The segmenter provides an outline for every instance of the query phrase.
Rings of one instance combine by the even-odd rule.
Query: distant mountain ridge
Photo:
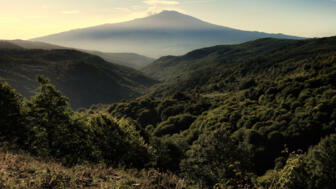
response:
[[[141,55],[134,53],[116,53],[108,52],[92,51],[88,50],[76,49],[90,54],[96,55],[104,59],[105,61],[125,66],[136,69],[140,69],[148,65],[154,61],[154,59]],[[60,46],[48,43],[35,41],[19,40],[0,40],[0,48],[5,49],[40,49],[44,50],[67,49],[74,49],[76,48],[72,48]]]
[[[0,41],[0,49],[23,49],[23,48],[17,45],[7,41],[1,40]]]
[[[117,52],[133,52],[152,57],[158,57],[166,55],[181,55],[195,49],[222,44],[235,44],[266,37],[281,38],[300,39],[298,37],[280,34],[271,34],[259,32],[245,31],[217,25],[211,24],[190,16],[174,11],[164,11],[155,15],[126,22],[114,24],[107,24],[86,28],[73,30],[32,39],[36,41],[50,42],[54,44],[85,49],[99,49],[100,51]]]

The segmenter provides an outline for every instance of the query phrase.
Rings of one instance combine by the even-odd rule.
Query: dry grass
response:
[[[27,154],[23,153],[13,153],[0,150],[0,188],[81,188],[116,188],[123,189],[134,188],[141,189],[156,188],[169,189],[167,188],[179,189],[188,188],[186,182],[175,175],[170,173],[161,173],[154,169],[146,170],[127,169],[129,170],[109,168],[102,165],[80,165],[70,168],[65,167],[53,161],[43,162],[45,161],[38,160]]]

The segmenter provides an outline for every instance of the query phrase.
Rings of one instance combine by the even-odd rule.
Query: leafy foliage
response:
[[[5,137],[4,140],[15,142],[19,142],[21,143],[23,141],[18,141],[25,131],[22,122],[22,109],[21,111],[22,104],[22,100],[20,96],[13,90],[10,88],[8,84],[3,82],[0,79],[0,129],[0,135],[1,137]]]
[[[335,162],[336,152],[336,135],[334,134],[322,139],[318,145],[310,149],[307,154],[306,161],[309,166],[308,172],[312,175],[312,186],[318,188],[330,188],[335,186],[336,178],[336,166]]]
[[[39,93],[30,100],[22,103],[16,93],[9,88],[7,84],[1,83],[2,88],[1,95],[8,98],[5,102],[10,104],[3,103],[6,107],[7,112],[2,112],[4,116],[2,118],[6,123],[1,135],[9,141],[13,138],[17,138],[19,146],[38,156],[47,157],[53,157],[68,165],[73,165],[78,163],[91,162],[98,162],[102,161],[113,165],[117,165],[121,164],[133,167],[145,167],[151,160],[151,154],[148,147],[138,132],[131,124],[124,125],[121,119],[118,123],[110,116],[105,114],[85,116],[75,113],[70,109],[67,98],[65,97],[50,84],[48,80],[39,75],[38,80],[40,82]],[[21,125],[9,120],[22,121]],[[16,115],[19,119],[13,119]],[[15,127],[21,127],[14,130]]]
[[[185,175],[193,180],[199,180],[202,187],[214,185],[217,183],[223,183],[227,186],[231,185],[244,187],[250,184],[247,175],[247,171],[251,170],[249,157],[248,153],[239,147],[228,135],[225,130],[217,130],[209,134],[201,135],[197,141],[195,141],[191,148],[187,153],[187,158],[181,162],[181,167]]]

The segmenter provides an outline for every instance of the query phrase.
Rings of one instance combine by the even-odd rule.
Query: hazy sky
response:
[[[260,31],[272,33],[281,33],[309,37],[316,37],[336,35],[336,0],[0,0],[0,39],[28,39],[54,33],[65,31],[72,29],[85,27],[108,23],[113,23],[125,21],[145,16],[159,12],[162,10],[176,10],[215,24],[246,30]]]

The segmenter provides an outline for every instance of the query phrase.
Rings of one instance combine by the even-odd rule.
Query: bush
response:
[[[193,143],[190,150],[186,153],[187,157],[181,163],[181,168],[185,177],[190,179],[204,187],[205,186],[212,186],[218,183],[225,183],[228,185],[241,185],[250,184],[249,178],[245,180],[246,176],[251,169],[249,162],[249,155],[236,144],[231,138],[226,131],[220,129],[208,134],[205,133],[199,137],[199,139]]]
[[[172,134],[177,133],[184,130],[188,129],[195,119],[195,116],[193,116],[189,114],[180,114],[180,115],[169,117],[168,120],[164,121],[165,122],[160,123],[154,131],[154,135],[157,136],[162,136],[168,134]]]

